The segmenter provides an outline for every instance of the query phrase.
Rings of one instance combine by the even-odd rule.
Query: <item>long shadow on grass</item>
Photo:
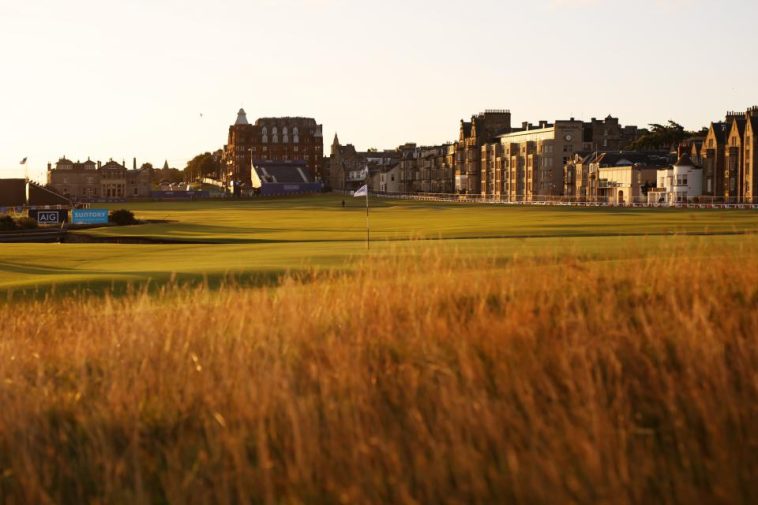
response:
[[[304,269],[278,269],[244,272],[231,272],[210,274],[155,272],[128,272],[132,276],[141,276],[141,279],[119,279],[107,278],[84,281],[79,280],[63,281],[53,284],[8,288],[4,293],[0,289],[0,303],[27,300],[43,300],[53,298],[80,297],[91,297],[95,298],[107,296],[120,297],[144,292],[155,294],[166,288],[181,289],[195,289],[200,287],[213,291],[230,286],[246,288],[278,287],[285,278],[293,278],[302,283],[310,283],[327,276],[340,275],[350,275],[351,271],[347,269],[336,269],[321,271],[302,268]]]

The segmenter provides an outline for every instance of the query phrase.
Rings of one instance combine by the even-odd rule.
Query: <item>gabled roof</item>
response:
[[[730,126],[727,122],[716,122],[711,124],[711,128],[718,143],[723,144],[725,143],[729,132]]]
[[[740,138],[740,142],[742,142],[744,136],[747,120],[744,118],[735,118],[732,123],[731,128],[732,129],[737,128],[738,134]],[[728,135],[731,135],[731,130],[730,130]]]
[[[694,165],[689,155],[685,153],[674,163],[674,166],[682,167],[686,166],[690,166],[690,167],[694,166]]]

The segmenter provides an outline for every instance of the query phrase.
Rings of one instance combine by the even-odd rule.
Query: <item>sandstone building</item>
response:
[[[594,118],[588,123],[573,118],[553,122],[541,121],[536,125],[526,122],[522,123],[520,128],[512,128],[481,145],[479,155],[480,173],[477,179],[481,195],[514,201],[554,198],[565,194],[564,167],[579,152],[595,152],[621,149],[635,140],[640,132],[635,126],[621,127],[618,118],[609,116],[602,120]],[[468,158],[474,158],[469,153],[466,159],[457,158],[456,176],[468,170]],[[471,190],[456,181],[456,189],[460,192]]]
[[[333,190],[344,191],[355,190],[367,182],[367,170],[369,176],[385,171],[389,168],[399,164],[403,154],[400,150],[380,150],[359,151],[351,144],[341,145],[337,134],[335,134],[329,159],[329,176],[328,183]],[[398,168],[397,180],[388,180],[387,187],[397,188],[395,192],[403,191],[402,187],[400,170]]]
[[[136,168],[136,159],[132,170],[128,170],[125,163],[120,164],[112,160],[104,164],[90,160],[74,163],[63,156],[56,164],[54,168],[48,163],[47,183],[54,190],[75,201],[110,200],[150,198],[153,167]]]
[[[456,152],[454,169],[455,177],[455,192],[466,194],[482,194],[482,182],[481,155],[482,147],[485,143],[493,141],[499,135],[506,134],[512,132],[511,121],[511,112],[507,110],[499,110],[491,109],[472,117],[470,122],[460,120],[459,136],[458,141],[455,145]]]
[[[758,148],[758,107],[751,107],[745,112],[728,112],[724,121],[712,123],[702,145],[700,153],[700,162],[703,168],[703,195],[711,196],[715,201],[752,203],[758,201],[758,177],[755,167],[757,161],[756,148]]]

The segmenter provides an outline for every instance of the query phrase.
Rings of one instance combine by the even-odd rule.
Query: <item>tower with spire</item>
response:
[[[242,125],[249,125],[244,108],[240,108],[238,112],[237,118],[235,122],[235,126]]]

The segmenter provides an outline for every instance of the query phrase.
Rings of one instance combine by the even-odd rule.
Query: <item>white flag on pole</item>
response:
[[[360,188],[354,192],[353,197],[360,197],[367,196],[368,192],[368,187],[369,186],[365,185]]]

